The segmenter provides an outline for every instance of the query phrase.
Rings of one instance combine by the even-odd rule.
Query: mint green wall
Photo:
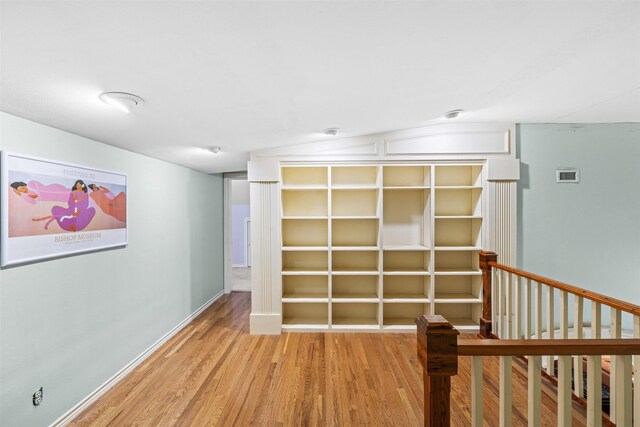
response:
[[[625,124],[522,124],[517,127],[517,156],[521,161],[521,179],[518,186],[518,265],[523,269],[640,305],[640,123]],[[577,184],[556,184],[554,171],[559,167],[574,167],[579,169],[581,182]],[[623,319],[625,329],[631,327],[630,319]],[[608,314],[603,312],[603,323],[609,323]]]
[[[128,173],[129,244],[126,248],[87,254],[0,270],[0,426],[44,426],[53,422],[206,302],[223,290],[223,213],[222,176],[205,174],[136,154],[0,112],[0,149],[65,162]],[[31,395],[40,386],[44,386],[44,401],[40,407],[32,406]]]

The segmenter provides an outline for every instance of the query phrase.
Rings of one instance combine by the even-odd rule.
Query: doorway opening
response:
[[[225,292],[238,291],[251,292],[251,229],[249,184],[246,173],[225,174]]]

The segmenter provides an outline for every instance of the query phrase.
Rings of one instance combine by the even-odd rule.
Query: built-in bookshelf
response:
[[[283,329],[390,330],[414,330],[414,318],[422,314],[442,314],[460,329],[477,329],[481,310],[481,275],[478,264],[478,253],[483,245],[483,166],[479,164],[337,165],[313,166],[287,165],[281,167],[282,291]]]

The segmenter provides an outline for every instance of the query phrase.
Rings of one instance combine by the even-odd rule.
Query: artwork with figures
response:
[[[3,152],[2,159],[2,266],[110,247],[127,245],[127,178],[125,174],[94,169]]]

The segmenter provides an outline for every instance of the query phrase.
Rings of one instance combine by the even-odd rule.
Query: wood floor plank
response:
[[[72,422],[72,426],[301,426],[420,426],[423,422],[423,393],[422,372],[417,359],[415,334],[285,333],[279,336],[249,336],[250,293],[231,293],[217,301]],[[459,375],[452,378],[452,426],[470,425],[470,364],[468,358],[459,358]],[[498,426],[498,358],[484,357],[484,379],[485,425]],[[514,365],[513,392],[513,426],[526,426],[527,403],[526,374],[516,361]],[[542,426],[556,425],[556,400],[547,392],[542,399]],[[581,425],[582,417],[574,415],[574,425]]]

